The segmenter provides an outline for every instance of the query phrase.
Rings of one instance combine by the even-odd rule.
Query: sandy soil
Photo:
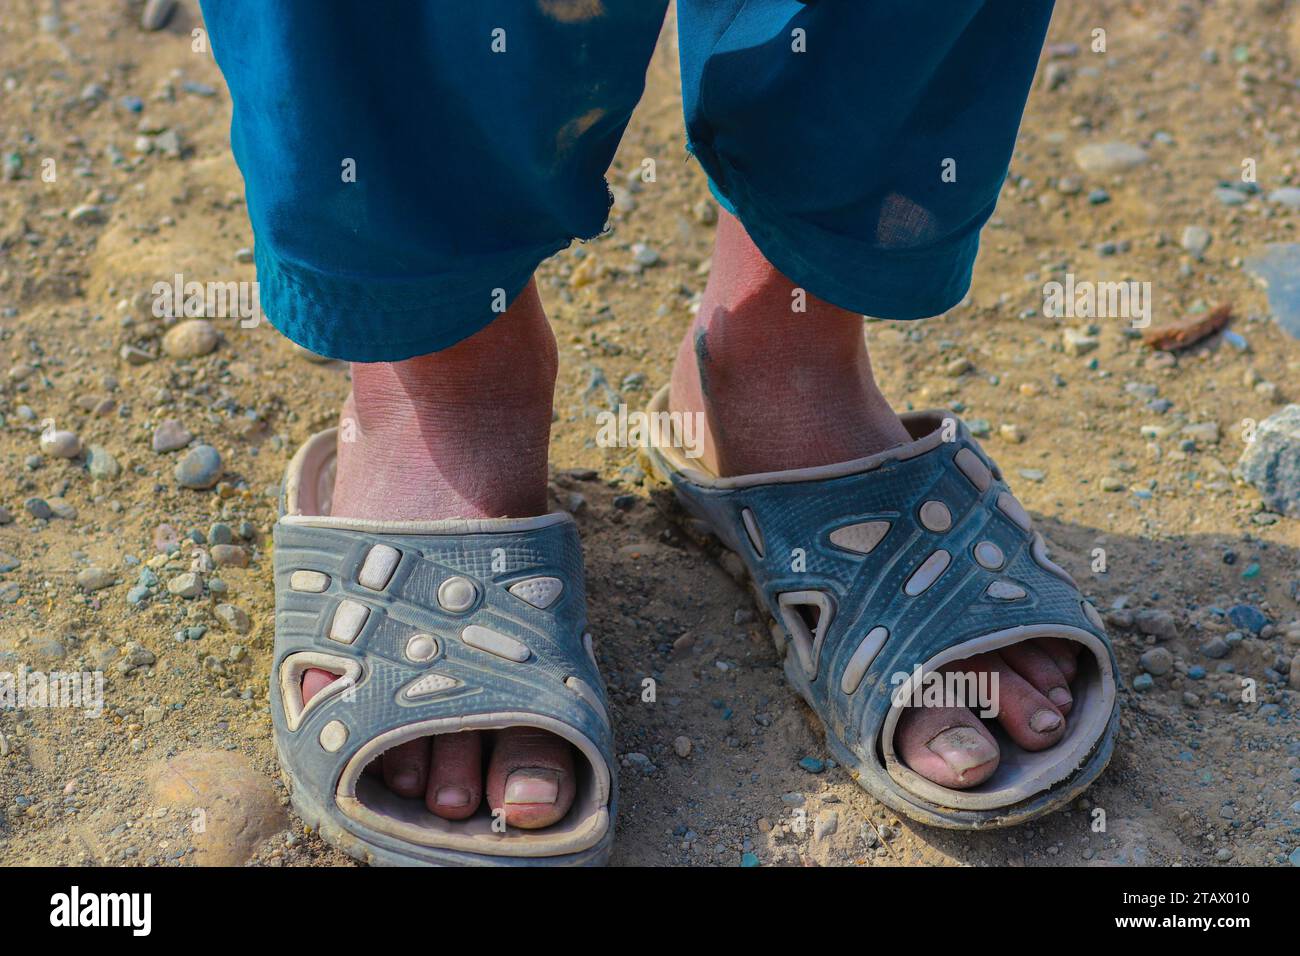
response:
[[[902,822],[858,788],[841,767],[811,775],[798,761],[826,755],[816,722],[786,686],[766,624],[729,573],[679,531],[669,501],[647,485],[632,450],[596,448],[596,413],[622,400],[635,409],[667,378],[674,349],[707,277],[713,218],[703,175],[684,151],[672,34],[665,34],[610,178],[617,200],[608,235],[545,262],[538,279],[562,348],[553,453],[556,505],[576,510],[588,556],[591,626],[612,699],[624,790],[615,863],[737,866],[748,851],[764,865],[1284,864],[1300,843],[1300,746],[1287,670],[1300,647],[1298,529],[1233,476],[1246,419],[1260,420],[1299,395],[1300,347],[1268,319],[1268,303],[1241,260],[1264,243],[1294,240],[1299,214],[1262,194],[1300,181],[1295,79],[1300,68],[1300,7],[1277,0],[1190,4],[1063,0],[1048,42],[1081,47],[1045,55],[1001,202],[986,232],[970,299],[946,315],[920,323],[868,322],[866,330],[884,390],[899,407],[947,406],[990,427],[985,440],[1062,563],[1108,618],[1124,678],[1122,736],[1109,772],[1075,807],[1009,833],[952,834]],[[298,443],[332,421],[348,389],[346,365],[308,361],[266,323],[250,330],[221,319],[219,347],[193,360],[159,354],[164,326],[150,315],[152,285],[177,273],[223,282],[254,279],[241,182],[228,150],[229,101],[211,56],[190,51],[197,6],[186,2],[164,32],[141,33],[138,5],[71,0],[56,31],[42,29],[45,2],[0,0],[0,149],[10,170],[0,188],[0,499],[10,518],[0,534],[0,671],[104,670],[105,713],[97,720],[66,709],[0,710],[0,863],[168,865],[223,861],[286,865],[349,864],[284,810],[267,713],[267,677],[273,633],[270,543],[279,475]],[[1152,353],[1117,319],[1096,320],[1096,350],[1070,355],[1062,334],[1089,321],[1043,317],[1043,284],[1070,271],[1081,279],[1150,281],[1157,324],[1229,301],[1244,350],[1217,335],[1175,355]],[[198,599],[170,595],[166,583],[211,558],[204,543],[158,558],[159,525],[205,540],[214,521],[231,526],[250,563],[215,569]],[[152,451],[154,427],[170,417],[222,453],[226,476],[211,492],[176,487],[173,453]],[[1150,161],[1120,176],[1088,173],[1073,158],[1080,145],[1115,141],[1143,146]],[[46,419],[109,452],[121,470],[41,455],[38,438]],[[193,750],[226,752],[236,795],[176,768]],[[1240,179],[1243,159],[1255,159],[1262,193],[1230,207],[1214,191]],[[1169,650],[1169,670],[1138,691],[1139,656],[1156,646]],[[1223,612],[1246,603],[1272,621],[1260,635],[1245,634]],[[127,596],[150,560],[162,583],[137,606]],[[197,826],[185,789],[217,801],[211,827]],[[1199,259],[1181,245],[1186,226],[1207,228],[1213,240]],[[234,604],[252,623],[244,634],[217,616],[217,605]],[[68,517],[37,518],[25,503],[36,497]],[[656,160],[656,182],[632,182],[646,156]],[[635,264],[637,242],[660,254],[651,268]],[[1209,658],[1201,647],[1225,637],[1228,655]],[[1106,53],[1090,51],[1094,27],[1107,30]],[[656,702],[641,701],[644,678],[657,681]],[[56,180],[42,179],[44,158],[55,159]]]

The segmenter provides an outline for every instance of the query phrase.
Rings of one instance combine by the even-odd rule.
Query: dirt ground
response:
[[[685,538],[629,449],[596,447],[596,413],[620,402],[638,408],[663,381],[707,276],[714,216],[703,174],[684,150],[673,32],[666,31],[609,179],[617,198],[608,234],[545,262],[538,281],[562,348],[553,449],[556,505],[576,511],[587,553],[591,626],[612,700],[623,791],[615,863],[644,865],[1203,865],[1285,865],[1300,846],[1300,760],[1292,662],[1300,648],[1300,529],[1234,475],[1246,423],[1300,400],[1300,345],[1270,321],[1267,298],[1242,261],[1265,243],[1295,241],[1300,212],[1265,196],[1300,181],[1300,5],[1279,0],[1171,3],[1060,1],[1008,179],[983,243],[969,300],[942,317],[916,323],[867,321],[868,342],[885,392],[898,407],[948,407],[989,429],[985,441],[1063,564],[1107,617],[1123,676],[1121,736],[1111,768],[1076,806],[1011,832],[953,834],[900,821],[833,765],[811,774],[799,761],[827,757],[816,722],[785,683],[773,642],[745,592],[710,555]],[[309,361],[271,327],[221,319],[215,351],[181,360],[159,348],[166,327],[150,314],[153,284],[178,274],[221,282],[255,279],[241,181],[228,148],[229,99],[211,54],[191,50],[198,6],[187,0],[163,32],[141,32],[137,3],[66,0],[55,23],[46,0],[0,0],[0,507],[0,671],[104,671],[104,713],[98,720],[66,708],[0,709],[0,865],[351,864],[288,813],[272,746],[266,687],[274,628],[270,548],[277,485],[290,454],[313,432],[331,424],[349,387],[346,364]],[[1081,279],[1150,281],[1155,325],[1230,302],[1237,345],[1221,334],[1177,353],[1153,353],[1120,320],[1046,318],[1043,285],[1069,272]],[[165,418],[221,451],[225,477],[209,492],[179,488],[172,473],[181,451],[155,452],[150,441]],[[1110,142],[1140,145],[1148,161],[1120,175],[1088,172],[1074,158],[1080,145]],[[46,420],[101,450],[66,460],[40,453]],[[225,524],[243,552],[210,571],[209,528]],[[1219,189],[1241,181],[1245,159],[1255,160],[1259,191],[1230,206]],[[208,586],[196,599],[170,593],[166,583],[197,567]],[[1243,604],[1270,621],[1257,635],[1224,613]],[[1066,330],[1090,332],[1096,347],[1066,345]],[[211,826],[195,826],[195,803],[211,800]],[[1212,236],[1203,253],[1184,234],[1190,225]],[[1157,646],[1170,654],[1147,669],[1138,657]],[[205,780],[195,766],[229,767],[229,777]],[[643,159],[655,159],[655,182],[640,180]],[[657,682],[655,702],[642,702],[644,678]],[[1106,30],[1106,52],[1094,52],[1095,28]],[[141,587],[146,566],[162,583]]]

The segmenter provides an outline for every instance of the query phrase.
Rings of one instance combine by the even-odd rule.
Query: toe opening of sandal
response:
[[[989,811],[1010,807],[1069,780],[1086,761],[1107,732],[1116,701],[1116,684],[1110,656],[1103,640],[1088,631],[1064,625],[1027,625],[987,634],[948,649],[928,661],[904,683],[892,701],[878,741],[878,753],[893,781],[913,796],[942,807],[960,810]],[[999,728],[992,728],[1002,756],[995,772],[983,784],[960,791],[931,782],[908,768],[894,749],[894,736],[912,686],[945,665],[1027,640],[1048,637],[1067,639],[1082,645],[1077,675],[1070,688],[1074,699],[1064,736],[1054,746],[1032,753],[1013,744]]]
[[[420,721],[374,738],[353,755],[340,775],[335,797],[338,807],[347,818],[381,835],[415,845],[495,856],[542,857],[575,853],[595,846],[610,829],[611,774],[595,744],[577,730],[551,718],[535,714],[504,712]],[[406,798],[392,792],[381,778],[363,773],[367,765],[388,750],[413,739],[472,730],[495,731],[518,726],[537,727],[573,743],[581,758],[575,760],[576,794],[573,805],[561,820],[543,829],[531,830],[503,827],[495,819],[485,800],[474,815],[464,820],[448,820],[431,813],[421,798]]]

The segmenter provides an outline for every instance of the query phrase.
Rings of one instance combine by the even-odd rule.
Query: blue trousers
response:
[[[212,45],[233,99],[232,146],[246,184],[263,312],[283,334],[316,353],[356,361],[394,361],[447,348],[489,324],[520,291],[542,259],[603,230],[611,200],[603,177],[644,86],[645,71],[666,12],[664,0],[206,0],[202,6]],[[911,319],[938,314],[960,301],[968,287],[980,229],[994,209],[1052,9],[1049,0],[678,0],[678,29],[687,140],[720,203],[738,216],[762,253],[796,285],[843,308],[882,318]]]

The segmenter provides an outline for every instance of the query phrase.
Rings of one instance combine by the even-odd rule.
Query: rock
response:
[[[968,358],[962,357],[950,360],[944,367],[944,374],[949,377],[957,378],[971,371],[974,367],[972,362]]]
[[[828,808],[819,812],[814,822],[814,839],[821,840],[834,834],[838,828],[839,819],[837,811]]]
[[[135,366],[142,366],[153,361],[157,358],[153,353],[132,345],[128,344],[122,346],[119,352],[120,357],[130,365]]]
[[[78,436],[72,431],[49,429],[41,433],[39,443],[42,453],[48,456],[69,459],[77,457],[82,452],[82,444]]]
[[[0,526],[4,526],[12,523],[14,519],[11,513],[7,508],[0,506]]]
[[[182,147],[179,133],[173,129],[168,129],[157,135],[153,140],[152,147],[170,158],[180,158]]]
[[[0,574],[7,573],[16,569],[21,566],[20,560],[6,553],[0,552]]]
[[[52,514],[56,517],[66,520],[75,520],[77,516],[77,509],[69,503],[63,499],[58,497],[53,497],[48,500],[47,504]]]
[[[120,476],[122,469],[120,465],[112,454],[101,445],[92,445],[89,449],[87,463],[88,471],[92,478],[100,480],[114,480]]]
[[[1300,690],[1300,652],[1297,652],[1291,661],[1288,676],[1288,684],[1291,689]]]
[[[1067,355],[1080,356],[1087,354],[1095,350],[1100,343],[1098,338],[1080,330],[1072,329],[1065,329],[1062,334],[1063,347]]]
[[[175,480],[182,487],[200,490],[210,488],[216,484],[222,473],[222,459],[216,449],[209,445],[200,444],[191,449],[177,464],[174,470]]]
[[[1246,258],[1242,267],[1266,287],[1272,317],[1291,337],[1300,338],[1300,243],[1273,243],[1265,246],[1262,252]]]
[[[125,665],[127,669],[150,666],[156,662],[156,655],[147,648],[135,641],[129,641],[124,645],[123,654],[118,666]]]
[[[1143,673],[1132,679],[1132,686],[1135,691],[1143,692],[1151,689],[1154,685],[1154,681],[1152,677],[1149,673]]]
[[[207,541],[209,545],[228,545],[233,543],[234,534],[229,525],[223,522],[215,522],[210,527],[207,536]]]
[[[181,359],[200,357],[213,351],[218,346],[219,336],[215,326],[207,319],[189,319],[178,323],[167,332],[163,339],[163,350],[171,357]]]
[[[184,447],[189,444],[193,437],[192,433],[188,430],[176,419],[165,419],[159,423],[153,434],[151,444],[153,451],[160,453],[170,452]]]
[[[1162,609],[1142,609],[1135,614],[1135,623],[1139,631],[1143,634],[1155,637],[1159,640],[1171,639],[1177,636],[1177,627],[1175,619],[1171,613]]]
[[[1156,647],[1148,650],[1141,655],[1139,662],[1146,672],[1154,676],[1164,676],[1172,671],[1173,663],[1173,655],[1169,650],[1163,647]]]
[[[221,544],[210,547],[210,554],[213,564],[218,567],[247,567],[249,563],[249,557],[247,551],[240,546],[229,544]]]
[[[24,502],[24,506],[29,513],[35,518],[43,520],[48,520],[54,517],[54,513],[49,504],[45,500],[38,497],[33,497],[28,499]]]
[[[76,582],[79,587],[88,592],[94,592],[113,585],[116,580],[115,574],[110,570],[97,567],[91,567],[82,570],[76,576]]]
[[[187,599],[199,597],[203,590],[202,579],[201,575],[195,572],[187,572],[178,575],[170,580],[167,585],[168,590],[171,594]]]
[[[684,759],[690,756],[693,748],[692,742],[687,736],[677,736],[673,741],[674,750],[678,756]]]
[[[1217,422],[1190,423],[1182,428],[1181,434],[1199,443],[1208,444],[1217,444],[1220,439],[1220,429]]]
[[[1221,637],[1216,635],[1202,644],[1200,650],[1203,655],[1212,659],[1221,659],[1227,656],[1230,650],[1228,643]]]
[[[1190,254],[1199,259],[1211,243],[1212,236],[1209,230],[1200,226],[1191,225],[1186,227],[1182,233],[1181,242],[1182,247]]]
[[[1086,173],[1097,175],[1112,175],[1124,172],[1147,162],[1149,157],[1146,152],[1136,145],[1120,142],[1108,142],[1087,144],[1078,148],[1074,155],[1077,165]]]
[[[807,772],[813,774],[821,774],[825,769],[825,762],[818,758],[811,756],[806,756],[798,762],[800,767]]]
[[[270,779],[256,770],[241,753],[218,750],[194,750],[183,752],[154,766],[147,775],[153,800],[163,807],[177,811],[188,821],[197,864],[208,866],[237,866],[246,863],[264,841],[288,826],[288,819]]]
[[[1239,467],[1243,478],[1255,487],[1270,510],[1294,517],[1300,517],[1300,405],[1291,404],[1264,419],[1256,428],[1252,441],[1248,444],[1239,461]]]
[[[164,27],[172,15],[177,5],[177,0],[148,0],[142,13],[141,26],[145,31],[157,31]]]
[[[216,618],[225,628],[238,634],[247,634],[251,628],[251,622],[249,617],[242,609],[230,604],[218,604],[214,611]]]
[[[85,204],[74,207],[68,214],[68,219],[72,222],[85,225],[103,224],[106,220],[105,214],[101,208],[92,204]]]
[[[1246,604],[1240,604],[1228,609],[1228,618],[1235,626],[1257,636],[1270,623],[1269,619],[1256,607]]]
[[[1281,187],[1270,192],[1267,197],[1267,201],[1280,204],[1289,208],[1300,210],[1300,188],[1292,187]]]
[[[642,268],[650,268],[660,263],[661,257],[657,251],[643,243],[634,243],[631,248],[633,259],[636,265]]]

